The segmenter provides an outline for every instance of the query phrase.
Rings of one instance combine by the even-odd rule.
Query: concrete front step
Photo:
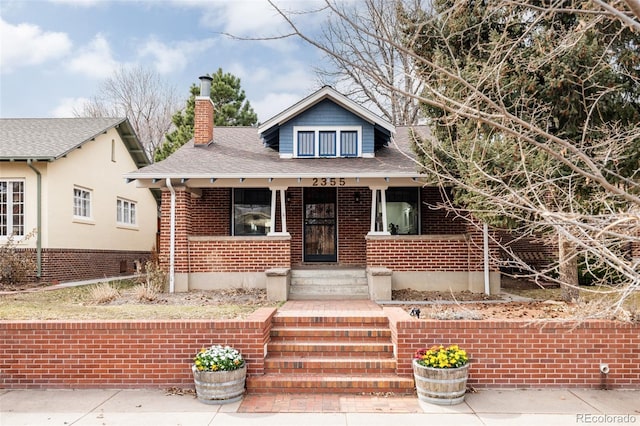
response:
[[[394,374],[397,364],[394,358],[377,359],[349,357],[350,358],[336,357],[285,357],[269,356],[265,361],[265,369],[271,373],[284,374],[299,374],[303,373],[322,374],[348,374],[352,375],[373,374]]]
[[[414,390],[414,379],[401,377],[390,374],[362,375],[338,375],[316,374],[283,375],[277,374],[266,374],[262,376],[247,377],[247,390],[252,393],[373,393],[384,393],[391,392],[401,394],[412,394]]]
[[[368,282],[365,269],[335,269],[337,270],[323,269],[317,270],[311,269],[291,270],[291,282],[289,296],[290,300],[316,300],[339,299],[357,300],[369,298]]]

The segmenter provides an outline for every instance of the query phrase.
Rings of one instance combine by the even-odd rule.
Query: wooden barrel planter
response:
[[[456,368],[435,368],[422,366],[414,359],[413,368],[416,387],[419,400],[433,404],[440,405],[455,405],[463,402],[465,397],[467,379],[468,377],[469,364]]]
[[[192,370],[195,384],[197,399],[206,404],[223,404],[235,402],[241,400],[245,391],[246,372],[246,363],[242,368],[230,371],[198,371],[195,366],[192,366]]]

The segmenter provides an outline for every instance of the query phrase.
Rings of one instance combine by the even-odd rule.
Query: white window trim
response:
[[[93,202],[93,190],[85,187],[77,186],[79,185],[74,185],[73,190],[73,201],[72,205],[73,211],[73,218],[82,221],[93,221],[93,213],[94,209]],[[75,206],[75,189],[87,192],[89,195],[89,216],[76,215]]]
[[[119,226],[130,227],[137,227],[138,225],[137,218],[138,220],[138,209],[137,202],[132,200],[121,197],[117,197],[116,204],[116,222]],[[120,221],[118,218],[119,211],[118,206],[118,201],[129,204],[129,212],[131,205],[135,206],[135,218],[134,222]],[[123,207],[123,211],[121,216],[124,217],[124,204]]]
[[[13,209],[13,203],[9,198],[9,194],[7,191],[7,204],[8,202],[7,211],[7,235],[0,235],[0,240],[4,241],[8,240],[11,235],[15,243],[23,240],[26,236],[27,213],[26,209],[27,203],[27,189],[26,180],[22,178],[2,178],[0,181],[7,183],[7,188],[9,187],[9,183],[16,182],[21,182],[23,185],[23,197],[24,201],[22,214],[24,223],[23,226],[23,235],[15,235],[9,232],[13,229],[13,218],[10,213]]]
[[[293,126],[293,158],[338,158],[343,157],[341,150],[341,132],[353,132],[353,131],[357,132],[357,137],[358,141],[357,146],[357,154],[354,156],[350,155],[349,157],[362,157],[362,126]],[[319,144],[320,143],[319,132],[332,131],[336,132],[336,156],[319,156]],[[298,132],[310,132],[314,132],[314,156],[302,156],[298,156]]]

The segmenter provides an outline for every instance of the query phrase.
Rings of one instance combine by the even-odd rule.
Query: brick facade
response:
[[[463,218],[452,217],[445,210],[435,209],[442,201],[443,196],[439,188],[421,188],[421,235],[368,236],[370,225],[371,190],[367,187],[345,187],[337,190],[338,265],[363,268],[367,266],[386,267],[395,271],[441,271],[450,272],[483,271],[483,237],[481,227]],[[231,237],[232,188],[206,188],[196,195],[183,188],[176,188],[176,216],[175,273],[228,272],[261,272],[274,267],[294,268],[303,265],[304,218],[303,201],[304,188],[290,188],[286,190],[287,228],[290,238],[264,236],[254,237]],[[166,190],[163,194],[161,219],[160,258],[162,264],[168,268],[170,224],[169,216],[170,192]],[[282,231],[279,194],[277,191],[277,214],[273,219],[276,231]],[[497,246],[491,244],[492,258],[497,258]],[[492,260],[491,271],[498,271],[498,265]]]
[[[59,249],[47,248],[42,250],[42,273],[39,283],[51,283],[87,280],[132,275],[136,272],[136,261],[143,265],[150,259],[151,251],[121,251],[74,249]],[[35,266],[36,260],[36,249],[16,249],[19,251],[29,253]],[[35,272],[28,280],[36,282]]]
[[[194,387],[190,369],[192,358],[200,348],[216,343],[234,346],[246,357],[249,376],[260,376],[265,372],[264,349],[270,338],[274,308],[260,308],[246,320],[106,321],[0,321],[0,386],[7,389],[70,388],[141,388]],[[415,320],[400,308],[384,308],[389,319],[398,360],[396,373],[410,378],[412,358],[416,350],[436,344],[459,344],[469,353],[471,362],[469,384],[477,388],[586,388],[637,389],[640,385],[640,368],[636,354],[640,352],[640,324],[605,321],[586,321],[579,324],[551,321],[542,326],[523,321],[449,321]],[[601,375],[598,368],[600,362],[607,362],[611,368],[608,376]]]

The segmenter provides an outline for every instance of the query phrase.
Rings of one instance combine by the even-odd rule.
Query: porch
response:
[[[172,243],[175,249],[173,261],[174,290],[233,288],[267,288],[271,300],[328,298],[339,299],[361,298],[390,301],[392,289],[475,291],[499,292],[499,271],[494,263],[486,264],[485,253],[494,247],[483,246],[483,229],[472,222],[448,217],[445,211],[432,208],[442,201],[439,188],[417,186],[412,180],[402,180],[403,185],[413,182],[413,186],[381,188],[346,185],[336,188],[292,187],[283,188],[223,187],[195,189],[187,187],[175,188],[175,221],[172,225],[164,213],[161,222],[161,261],[172,264],[166,256]],[[169,205],[171,193],[164,191],[163,205]],[[177,230],[173,244],[169,238],[172,227]]]

